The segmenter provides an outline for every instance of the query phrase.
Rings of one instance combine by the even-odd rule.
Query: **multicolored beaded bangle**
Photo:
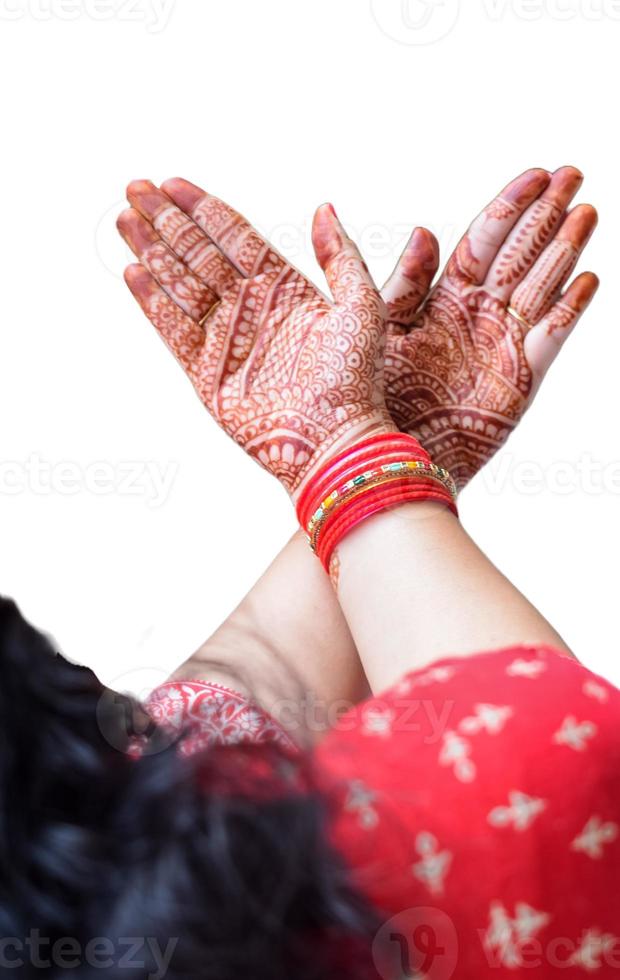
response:
[[[318,538],[322,528],[328,517],[332,517],[338,508],[368,490],[395,479],[411,478],[435,481],[446,489],[454,501],[457,495],[457,486],[447,470],[433,463],[428,463],[417,460],[406,460],[382,465],[376,469],[370,470],[358,475],[330,493],[320,505],[308,523],[307,534],[311,549],[316,553]]]

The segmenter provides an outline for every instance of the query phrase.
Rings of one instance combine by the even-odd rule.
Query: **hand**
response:
[[[530,170],[508,185],[470,226],[420,313],[406,313],[392,329],[386,352],[386,402],[397,427],[417,437],[436,463],[447,468],[462,488],[504,443],[532,401],[544,375],[597,290],[598,280],[592,273],[582,273],[562,295],[562,291],[595,227],[598,218],[592,206],[580,205],[565,217],[565,210],[581,184],[582,174],[567,166],[551,176],[544,170]],[[389,306],[391,293],[401,296],[406,254],[392,283],[387,283],[384,294]]]
[[[564,210],[581,183],[581,174],[572,168],[563,168],[552,178],[546,171],[532,170],[513,181],[478,218],[461,241],[421,315],[417,314],[439,264],[438,244],[428,230],[416,228],[383,294],[390,320],[386,354],[386,402],[398,427],[417,436],[437,461],[449,469],[462,487],[504,442],[529,404],[548,367],[597,289],[597,279],[589,272],[577,278],[561,300],[557,297],[596,223],[596,211],[585,205],[573,211],[532,271],[532,267],[562,220]],[[163,286],[163,291],[135,268],[128,271],[127,280],[149,317],[153,300],[140,299],[147,282],[153,297],[164,292],[195,319],[218,297],[211,289],[198,295],[186,275],[189,267],[204,283],[205,265],[223,254],[242,275],[260,275],[265,264],[280,263],[295,272],[234,210],[185,180],[173,179],[164,183],[162,192],[145,180],[131,183],[127,197],[134,208],[121,215],[118,227],[135,253]],[[539,326],[527,334],[524,326],[509,315],[505,295],[530,270],[515,299],[523,317],[542,316]],[[322,296],[306,279],[307,295]],[[500,297],[494,304],[494,280],[498,280]],[[552,303],[548,317],[541,314]]]
[[[331,303],[262,240],[242,218],[218,200],[200,192],[200,206],[191,210],[196,224],[151,184],[130,187],[129,198],[137,207],[120,216],[119,228],[143,264],[129,267],[125,276],[134,295],[190,377],[200,397],[222,427],[252,456],[275,475],[292,494],[299,492],[310,473],[341,446],[375,432],[395,430],[384,401],[383,366],[386,326],[386,308],[359,254],[328,204],[317,211],[313,226],[313,244],[335,300]],[[208,238],[197,225],[210,227]]]

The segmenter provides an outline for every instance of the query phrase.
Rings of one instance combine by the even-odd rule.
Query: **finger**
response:
[[[121,214],[117,221],[117,227],[122,236],[142,264],[151,274],[172,300],[179,305],[184,312],[198,321],[211,309],[218,299],[217,295],[205,284],[191,273],[187,267],[161,239],[153,227],[134,209],[128,209]]]
[[[551,175],[544,169],[531,169],[522,174],[507,185],[473,222],[459,243],[448,264],[446,272],[447,276],[466,280],[474,285],[483,283],[500,247],[504,242],[508,234],[526,210],[538,197],[551,181]]]
[[[535,324],[546,314],[557,299],[572,273],[582,252],[595,229],[598,219],[596,210],[589,205],[579,205],[567,216],[551,244],[547,247],[534,266],[512,296],[510,305],[529,323]]]
[[[162,183],[162,190],[181,210],[192,217],[194,221],[218,247],[222,253],[244,277],[252,277],[267,272],[278,270],[286,265],[285,261],[249,223],[245,218],[224,202],[191,183],[181,178],[172,178]]]
[[[583,182],[583,175],[574,167],[563,167],[554,173],[546,190],[529,208],[508,236],[493,263],[485,281],[485,287],[498,298],[508,300],[517,286],[524,278],[555,234],[567,207]]]
[[[240,278],[237,271],[216,246],[192,220],[171,202],[169,198],[150,181],[140,180],[131,182],[127,190],[127,197],[132,207],[151,223],[162,239],[174,252],[181,261],[219,297],[236,286]]]
[[[435,276],[439,265],[439,247],[436,237],[425,228],[415,228],[394,271],[382,289],[381,294],[387,307],[390,326],[407,328],[412,324],[422,302],[425,298]]]
[[[141,264],[134,264],[125,269],[125,281],[144,312],[174,355],[187,372],[191,372],[196,360],[204,345],[205,335],[195,320],[185,314],[157,283],[148,271]]]
[[[554,359],[590,303],[598,288],[599,282],[598,277],[589,271],[578,276],[568,288],[561,298],[538,324],[530,330],[525,339],[525,354],[533,374],[534,382],[533,393],[537,389]]]
[[[366,302],[375,300],[377,306],[383,306],[379,293],[367,267],[356,246],[348,236],[340,222],[332,205],[327,203],[318,208],[314,217],[312,231],[312,240],[317,259],[324,272],[335,302],[339,304],[349,303],[363,294]]]

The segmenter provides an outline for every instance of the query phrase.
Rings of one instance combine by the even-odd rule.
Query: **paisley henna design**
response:
[[[295,269],[258,251],[255,234],[241,233],[238,224],[230,228],[230,214],[222,215],[217,231],[235,240],[234,259],[247,270],[254,267],[261,271],[250,278],[237,277],[234,284],[220,293],[220,301],[201,330],[193,317],[182,311],[176,291],[186,278],[181,273],[176,286],[168,281],[157,283],[152,275],[151,244],[140,266],[129,269],[128,282],[143,308],[190,377],[200,397],[226,432],[293,493],[302,487],[303,481],[336,444],[374,432],[395,429],[386,409],[383,392],[383,350],[385,342],[386,314],[384,305],[358,253],[329,206],[322,207],[315,217],[313,235],[317,256],[333,292],[335,304],[328,303]],[[132,247],[137,244],[131,233],[137,222],[131,211],[120,219]]]
[[[368,290],[373,305],[377,295],[357,257],[349,266],[339,253],[333,266],[321,240],[330,225],[323,218],[315,227],[315,246],[340,306],[335,323],[323,296],[227,205],[188,182],[177,178],[164,183],[161,191],[143,180],[129,186],[129,201],[184,264],[163,281],[151,255],[144,255],[144,228],[139,234],[134,217],[120,218],[121,229],[134,251],[158,282],[136,267],[127,274],[130,287],[187,371],[208,407],[234,437],[291,489],[321,443],[329,445],[326,418],[319,412],[307,418],[307,401],[336,412],[346,427],[376,423],[376,408],[367,383],[360,382],[381,345],[370,351],[358,349],[363,317],[355,298]],[[579,277],[560,300],[561,290],[597,221],[594,209],[581,205],[568,216],[551,245],[549,241],[582,178],[574,168],[563,168],[553,176],[542,170],[529,171],[511,183],[476,219],[460,243],[420,314],[418,309],[438,266],[438,246],[430,232],[417,228],[383,293],[390,317],[385,366],[386,399],[396,425],[418,437],[436,461],[450,469],[462,487],[505,441],[532,399],[541,378],[596,290],[597,280],[591,273]],[[208,319],[205,335],[190,318],[199,319],[186,303],[187,270],[223,300]],[[506,312],[509,302],[532,324],[543,317],[530,333]],[[295,422],[289,420],[284,402],[292,391],[296,399]],[[350,409],[337,404],[337,385]],[[374,384],[379,384],[381,369],[374,365]]]

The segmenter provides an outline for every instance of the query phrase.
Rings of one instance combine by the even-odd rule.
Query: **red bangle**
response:
[[[385,509],[405,502],[431,500],[445,504],[456,514],[456,488],[448,472],[432,463],[430,457],[413,437],[398,433],[384,433],[347,448],[329,461],[311,477],[299,498],[297,512],[300,523],[307,532],[310,543],[327,570],[335,549],[344,536],[364,520]]]
[[[366,467],[362,464],[392,462],[391,456],[401,459],[406,457],[430,463],[430,457],[415,438],[399,433],[385,433],[366,439],[352,447],[348,447],[329,461],[314,474],[303,490],[297,503],[297,515],[301,526],[306,528],[312,514],[320,503],[339,482],[346,482],[350,472],[361,473]]]
[[[366,519],[382,511],[406,502],[436,501],[447,505],[456,516],[457,510],[453,500],[447,497],[445,491],[440,490],[432,482],[415,481],[415,486],[411,486],[413,481],[409,481],[403,486],[386,488],[382,494],[370,495],[366,503],[361,500],[356,507],[344,510],[342,514],[328,529],[321,538],[316,554],[328,571],[333,552],[344,537]]]

